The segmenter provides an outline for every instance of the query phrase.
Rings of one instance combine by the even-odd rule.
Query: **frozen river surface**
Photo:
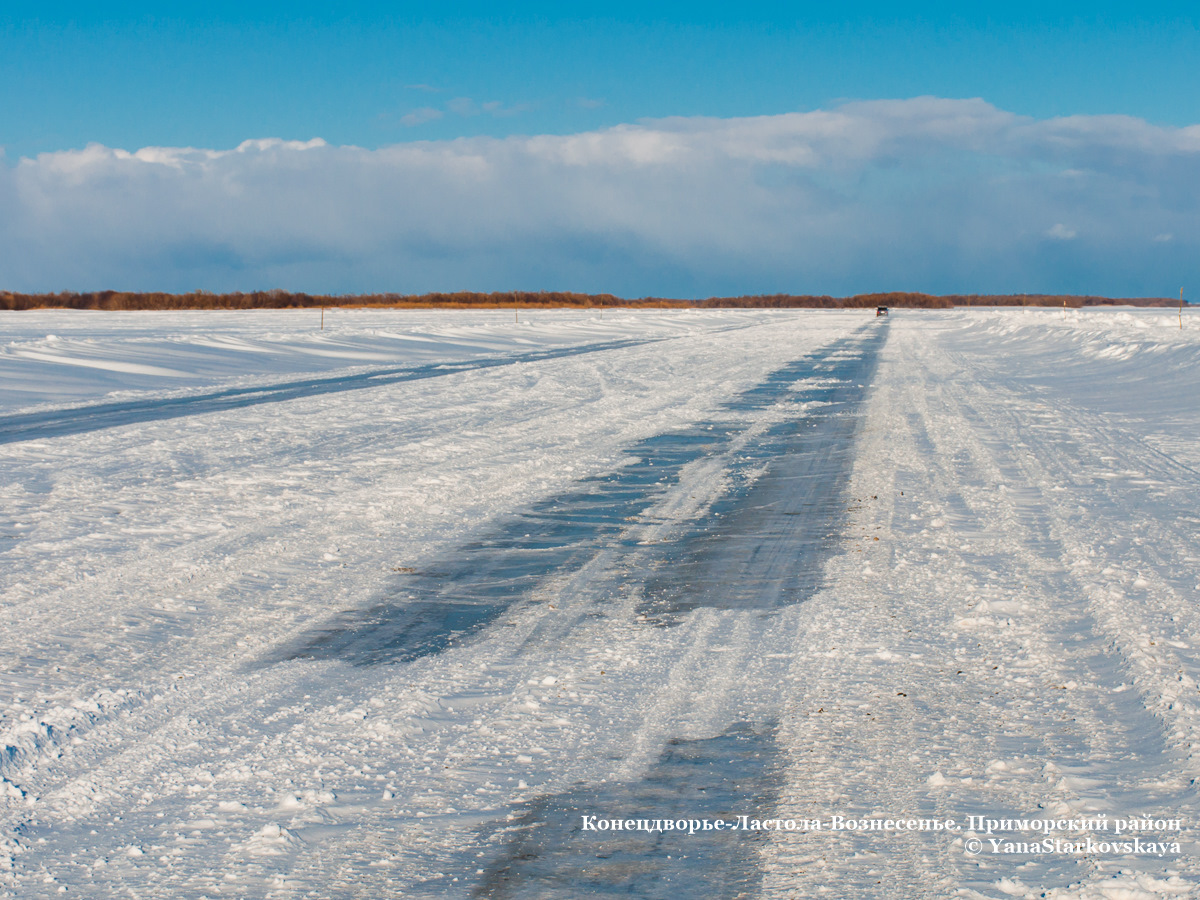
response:
[[[895,312],[883,321],[861,311],[541,312],[448,313],[334,310],[319,331],[313,312],[9,313],[0,322],[0,810],[0,897],[513,897],[1199,897],[1200,595],[1200,316],[1153,310]]]

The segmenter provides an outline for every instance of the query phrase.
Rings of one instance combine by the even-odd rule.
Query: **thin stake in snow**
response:
[[[1180,291],[1179,320],[1179,327],[1182,331],[1182,320],[1183,298],[1183,289],[1181,286]]]

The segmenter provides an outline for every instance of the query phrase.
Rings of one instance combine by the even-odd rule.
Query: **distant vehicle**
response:
[[[876,312],[876,316],[888,316],[888,307],[884,306],[878,306]]]

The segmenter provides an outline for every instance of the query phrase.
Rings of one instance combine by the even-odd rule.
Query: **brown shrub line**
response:
[[[935,295],[907,292],[872,293],[839,298],[827,295],[751,295],[690,300],[655,297],[624,299],[608,294],[588,294],[569,292],[442,292],[412,295],[390,293],[347,295],[315,295],[280,290],[219,293],[200,291],[187,293],[102,291],[30,294],[0,291],[0,310],[67,309],[116,310],[284,309],[329,307],[406,309],[659,308],[814,308],[837,309],[877,307],[948,308],[959,306],[1066,306],[1074,308],[1103,305],[1176,306],[1178,301],[1171,298],[1113,298],[1094,296],[1031,294],[1001,295]]]

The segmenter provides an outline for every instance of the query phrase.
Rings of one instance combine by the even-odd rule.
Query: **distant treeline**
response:
[[[485,309],[496,308],[686,307],[696,305],[689,301],[650,298],[630,301],[604,294],[596,295],[565,292],[505,292],[485,293],[463,292],[410,295],[397,294],[315,295],[277,290],[251,292],[213,293],[202,291],[186,293],[100,291],[92,292],[64,292],[53,294],[20,294],[0,291],[0,309],[16,310],[54,308],[109,310],[283,309],[294,308],[344,307]]]
[[[318,295],[274,290],[217,294],[202,291],[183,294],[109,291],[26,294],[0,291],[0,310],[61,309],[123,310],[275,309],[328,307],[485,309],[505,308],[871,308],[878,306],[939,309],[960,306],[1032,306],[1077,307],[1106,305],[1173,306],[1179,301],[1169,298],[1113,298],[1088,296],[1029,294],[1009,295],[934,295],[900,292],[865,294],[841,298],[822,295],[797,295],[783,294],[709,298],[697,301],[652,297],[625,300],[612,295],[563,292],[463,292],[410,295],[400,294]]]

